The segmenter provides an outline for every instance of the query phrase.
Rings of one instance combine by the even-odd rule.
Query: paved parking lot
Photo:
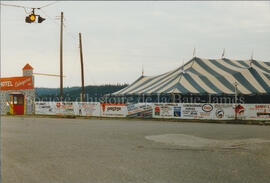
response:
[[[270,126],[262,126],[240,125],[172,122],[120,120],[103,120],[69,119],[1,117],[2,129],[2,183],[126,183],[130,182],[143,183],[207,183],[211,182],[220,183],[248,183],[269,183],[270,177]]]

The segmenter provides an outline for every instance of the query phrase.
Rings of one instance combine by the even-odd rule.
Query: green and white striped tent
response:
[[[130,85],[123,89],[112,94],[115,96],[136,95],[147,94],[145,95],[162,94],[211,94],[215,95],[226,94],[235,94],[235,83],[237,83],[237,92],[246,95],[259,94],[270,94],[270,62],[265,62],[254,60],[233,60],[224,58],[222,59],[206,59],[195,57],[182,66],[169,72],[156,76],[142,76]]]

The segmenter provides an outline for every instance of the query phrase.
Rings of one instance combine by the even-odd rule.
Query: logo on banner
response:
[[[202,106],[202,110],[205,112],[211,112],[213,110],[213,106],[210,104],[205,104]]]
[[[108,106],[107,111],[121,111],[121,107],[109,107]]]
[[[235,112],[239,114],[244,114],[244,107],[243,106],[239,104],[239,106],[238,104],[235,108]]]
[[[181,107],[174,107],[174,117],[181,117]]]
[[[57,104],[56,102],[56,107],[59,108],[60,108],[61,104],[58,102]]]
[[[107,111],[114,111],[112,112],[117,111],[121,111],[122,109],[121,108],[122,106],[126,106],[126,104],[121,104],[107,103],[100,103],[101,107],[102,107],[102,111],[105,112],[107,108]]]
[[[223,109],[217,109],[216,112],[216,117],[219,118],[223,118],[224,114],[224,113]]]
[[[155,115],[159,116],[160,114],[160,107],[155,107]]]

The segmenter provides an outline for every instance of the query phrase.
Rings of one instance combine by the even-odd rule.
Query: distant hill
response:
[[[109,85],[95,85],[85,86],[85,98],[91,99],[95,98],[97,101],[101,97],[107,94],[113,93],[122,89],[128,86],[127,84]],[[36,88],[36,101],[52,101],[59,100],[59,93],[60,89],[58,88]],[[79,101],[80,97],[81,89],[81,87],[66,87],[68,88],[63,88],[63,96],[65,101]]]

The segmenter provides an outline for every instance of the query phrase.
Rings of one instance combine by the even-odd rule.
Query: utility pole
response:
[[[237,110],[238,112],[237,107],[238,107],[237,102],[238,98],[237,100],[237,87],[238,83],[235,81],[234,85],[235,89],[235,121],[237,118]]]
[[[225,49],[224,47],[222,54],[221,59],[224,59],[225,53]]]
[[[82,46],[81,33],[79,33],[79,40],[80,54],[81,68],[81,80],[82,84],[81,91],[81,102],[84,102],[84,72],[83,61],[83,57]]]
[[[64,100],[63,99],[63,12],[61,12],[61,18],[60,33],[60,101]]]

